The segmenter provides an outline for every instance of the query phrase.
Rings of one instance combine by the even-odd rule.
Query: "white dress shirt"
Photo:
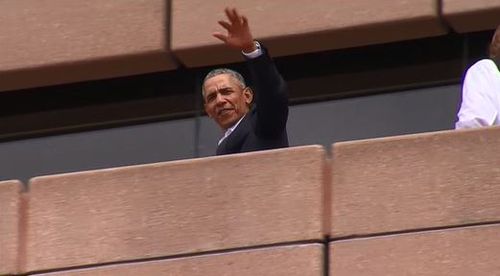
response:
[[[231,127],[226,130],[223,137],[218,141],[218,145],[220,145],[236,128],[243,119],[246,116],[242,116],[238,121],[237,123],[236,123]]]
[[[261,54],[262,56],[262,50],[260,45],[259,42],[255,41],[256,48],[257,49],[249,53],[246,53],[242,51],[242,53],[246,58],[251,59],[259,57]],[[236,128],[245,116],[242,117],[242,118],[231,127],[226,130],[223,137],[218,141],[218,145],[220,145]]]
[[[485,126],[500,125],[500,120],[499,116],[500,110],[500,71],[494,62],[489,59],[483,59],[476,63],[467,70],[463,84],[462,91],[462,101],[460,109],[458,113],[458,120],[455,125],[455,129],[474,128]]]

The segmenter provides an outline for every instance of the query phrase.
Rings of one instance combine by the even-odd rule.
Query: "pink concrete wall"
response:
[[[322,146],[310,146],[109,169],[38,177],[31,180],[29,192],[20,193],[21,184],[17,181],[0,182],[0,266],[2,274],[28,273],[50,275],[125,275],[165,273],[169,275],[201,275],[233,274],[250,275],[323,275],[325,254],[330,254],[330,275],[490,275],[499,269],[497,259],[499,245],[495,238],[499,234],[500,170],[500,128],[439,132],[336,143],[333,147],[332,165]]]
[[[472,1],[468,0],[442,0],[443,12],[443,17],[455,31],[464,33],[491,29],[495,29],[500,23],[500,0],[476,0]]]
[[[21,194],[22,185],[19,181],[13,180],[8,181],[1,181],[0,184],[0,275],[9,274],[9,273],[13,274],[19,271],[18,266],[18,257],[20,250],[20,238],[22,229],[20,229]]]
[[[174,70],[179,66],[178,61],[189,67],[219,64],[243,60],[237,51],[227,50],[220,42],[211,36],[212,31],[221,30],[216,21],[224,18],[223,8],[229,5],[236,7],[249,18],[255,37],[263,41],[274,56],[281,56],[443,35],[447,32],[447,25],[459,32],[465,32],[492,29],[497,25],[500,14],[500,0],[442,0],[443,14],[440,14],[438,0],[423,0],[405,1],[401,0],[359,1],[321,0],[313,2],[280,0],[272,1],[258,0],[254,1],[238,0],[229,1],[173,0],[92,0],[83,2],[75,0],[6,0],[0,2],[0,43],[2,50],[0,57],[0,91],[10,90],[163,71]]]
[[[29,207],[27,217],[27,261],[25,271],[31,271],[166,256],[215,250],[289,242],[322,239],[322,197],[324,150],[319,146],[310,146],[282,150],[189,160],[33,178],[30,182]]]
[[[214,254],[209,254],[192,257],[178,258],[156,261],[132,263],[106,266],[94,268],[33,275],[48,276],[64,275],[75,276],[92,276],[96,275],[103,276],[119,275],[123,276],[152,275],[212,276],[227,275],[252,276],[254,275],[285,276],[319,276],[324,275],[323,268],[323,245],[319,244],[308,244],[306,245],[280,246],[258,249],[241,250],[233,252]]]
[[[465,276],[473,275],[478,276],[496,275],[500,269],[500,263],[497,258],[500,253],[500,242],[498,238],[500,231],[500,224],[423,232],[356,239],[334,242],[330,244],[330,257],[332,261],[330,268],[330,275],[337,276],[363,275],[382,276],[412,275],[419,276],[446,275]]]
[[[210,1],[209,6],[203,0],[172,0],[172,50],[181,62],[189,66],[199,66],[231,62],[241,60],[240,53],[228,51],[217,39],[211,37],[211,33],[223,29],[217,24],[217,20],[225,19],[224,7],[228,5],[238,7],[248,18],[255,37],[265,42],[274,56],[278,56],[365,45],[440,35],[446,33],[439,19],[436,0],[393,1],[395,0],[364,1],[320,0],[313,3],[309,1],[268,0],[246,1]]]
[[[107,78],[173,69],[177,67],[168,50],[168,28],[166,24],[169,15],[165,0],[91,0],[87,1],[69,0],[0,0],[0,43],[1,47],[0,62],[0,91],[80,81],[85,80]]]
[[[333,148],[334,162],[333,166],[331,235],[335,237],[381,233],[497,221],[500,220],[500,157],[500,127],[467,131],[447,131],[368,140],[337,143]]]

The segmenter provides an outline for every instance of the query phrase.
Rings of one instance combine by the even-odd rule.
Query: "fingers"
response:
[[[235,20],[234,16],[233,9],[227,7],[226,6],[225,11],[226,16],[232,24],[234,24],[236,20]]]
[[[242,24],[244,27],[248,26],[248,18],[247,20],[246,16],[242,16]]]
[[[242,24],[242,15],[241,17],[236,9],[235,7],[233,10],[233,15],[236,22],[240,25]]]
[[[222,34],[223,33],[220,33],[216,32],[212,34],[213,36],[222,41],[225,43],[226,43],[228,38],[227,36]]]
[[[231,28],[231,24],[230,24],[227,22],[220,20],[222,21],[218,21],[219,24],[225,29],[229,31]]]
[[[242,25],[243,21],[242,22],[242,17],[235,8],[225,8],[225,12],[227,17],[233,26],[234,25],[238,26]]]
[[[231,16],[231,11],[229,7],[226,7],[224,10],[225,13],[227,18],[231,18],[232,14]]]

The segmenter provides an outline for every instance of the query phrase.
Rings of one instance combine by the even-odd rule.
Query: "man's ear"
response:
[[[245,99],[245,102],[248,106],[249,105],[252,103],[253,99],[253,91],[250,87],[246,87],[243,91]]]

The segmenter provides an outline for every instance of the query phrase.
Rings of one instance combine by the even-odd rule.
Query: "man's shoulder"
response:
[[[497,70],[498,72],[498,68],[496,64],[493,60],[489,59],[481,59],[473,64],[469,69],[468,71],[484,71]]]
[[[490,59],[483,59],[478,61],[468,68],[465,75],[465,81],[480,80],[494,80],[500,78],[500,73],[499,69],[494,61]]]

